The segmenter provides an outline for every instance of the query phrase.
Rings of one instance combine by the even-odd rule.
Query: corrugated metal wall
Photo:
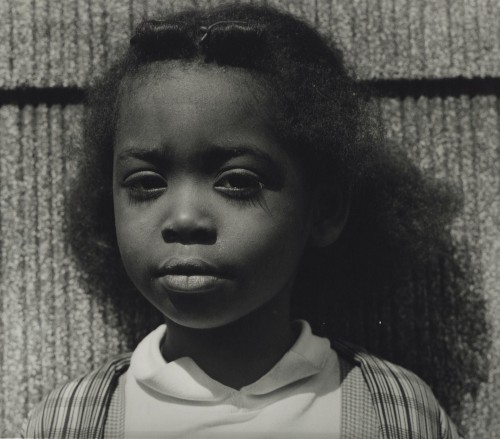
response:
[[[124,0],[0,0],[0,257],[1,269],[0,302],[0,437],[16,436],[26,412],[51,388],[96,366],[113,353],[127,350],[131,334],[144,332],[140,317],[131,318],[129,311],[116,309],[106,293],[93,290],[63,241],[67,187],[71,182],[72,159],[67,147],[80,144],[83,109],[81,102],[82,91],[126,44],[132,25],[159,7],[175,10],[185,5],[216,3],[208,1]],[[489,379],[477,384],[477,395],[464,395],[461,410],[453,412],[456,420],[472,438],[499,438],[500,432],[500,4],[495,0],[307,0],[272,1],[316,24],[322,32],[337,39],[360,77],[386,94],[377,101],[389,137],[407,148],[414,159],[429,174],[452,181],[465,191],[465,206],[454,227],[454,234],[466,237],[470,243],[467,250],[479,282],[470,300],[478,296],[486,301],[492,344],[488,357],[490,361]],[[457,326],[468,328],[478,316],[461,314],[463,308],[451,306],[442,310],[442,318],[451,339]],[[396,318],[384,340],[372,340],[370,344],[389,343],[396,359],[401,348]],[[461,367],[445,358],[433,361],[438,365],[435,375],[446,380],[447,371]],[[418,286],[408,285],[407,320],[426,319],[410,307]],[[485,355],[473,346],[453,342],[454,347],[471,355]],[[432,305],[434,291],[430,282],[423,297]],[[425,345],[426,339],[415,324],[415,338]],[[431,350],[424,355],[439,355]]]

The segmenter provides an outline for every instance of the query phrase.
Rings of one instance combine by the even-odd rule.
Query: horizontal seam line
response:
[[[468,96],[485,96],[489,95],[500,96],[500,78],[495,77],[475,78],[466,78],[456,77],[454,78],[424,79],[374,79],[357,81],[360,86],[370,91],[376,97],[454,97],[463,95]],[[0,105],[23,105],[54,104],[67,105],[84,103],[87,95],[86,89],[81,87],[64,87],[24,87],[9,89],[0,89]]]

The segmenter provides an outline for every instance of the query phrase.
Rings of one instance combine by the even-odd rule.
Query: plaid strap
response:
[[[413,373],[405,369],[371,355],[362,349],[345,342],[337,340],[333,344],[334,349],[340,354],[352,359],[356,363],[360,365],[363,376],[370,391],[371,397],[380,422],[380,439],[460,439],[456,429],[440,406],[429,387]]]
[[[128,367],[130,360],[130,354],[125,354],[114,358],[99,369],[79,379],[62,386],[50,393],[41,404],[35,407],[31,413],[25,425],[23,438],[78,439],[97,439],[104,438],[104,430],[107,414],[113,393],[118,383],[118,378]]]
[[[372,401],[371,394],[360,367],[338,355],[341,372],[341,389],[342,399],[341,408],[342,412],[341,419],[341,435],[342,439],[375,439],[379,436],[380,428],[380,423]]]

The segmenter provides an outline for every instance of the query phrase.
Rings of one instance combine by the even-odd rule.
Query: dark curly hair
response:
[[[206,10],[191,10],[144,22],[138,26],[125,55],[107,71],[89,93],[84,146],[72,194],[68,237],[84,269],[100,288],[106,288],[121,308],[129,308],[135,317],[147,304],[136,305],[139,296],[127,279],[121,264],[115,236],[112,193],[112,168],[116,107],[122,81],[126,76],[139,75],[144,64],[177,60],[184,63],[214,64],[247,70],[263,84],[279,110],[273,124],[280,142],[290,153],[298,156],[313,184],[337,180],[351,200],[350,216],[341,238],[330,248],[306,251],[298,274],[292,308],[294,317],[308,318],[317,333],[347,337],[411,368],[428,380],[445,404],[454,408],[465,392],[473,391],[475,384],[463,378],[485,371],[451,343],[439,316],[426,314],[427,322],[408,322],[404,314],[410,306],[447,306],[451,299],[453,306],[479,318],[478,328],[465,330],[461,338],[480,343],[485,332],[482,316],[484,305],[480,300],[465,299],[461,291],[470,291],[471,279],[466,263],[460,264],[454,256],[456,248],[450,237],[449,223],[460,208],[460,197],[448,186],[425,177],[407,157],[402,149],[384,141],[367,92],[346,68],[341,52],[308,25],[294,17],[267,6],[231,4]],[[417,290],[426,279],[434,278],[438,270],[440,274],[439,299],[425,299]],[[442,355],[461,366],[444,381],[436,372]],[[431,354],[416,359],[402,343],[413,343],[417,345],[424,339]],[[399,345],[390,337],[393,326],[408,336]],[[417,302],[408,303],[410,285]],[[417,335],[424,331],[431,332],[427,339]],[[149,317],[144,326],[152,325]]]

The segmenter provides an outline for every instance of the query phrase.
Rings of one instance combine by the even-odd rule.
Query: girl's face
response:
[[[296,269],[309,236],[311,209],[300,165],[278,145],[270,130],[268,113],[270,105],[257,81],[245,72],[229,68],[184,66],[171,62],[147,67],[138,75],[125,81],[120,101],[114,156],[113,194],[117,239],[126,271],[137,288],[169,319],[191,328],[215,328],[231,323],[257,309],[279,293],[290,294]]]

